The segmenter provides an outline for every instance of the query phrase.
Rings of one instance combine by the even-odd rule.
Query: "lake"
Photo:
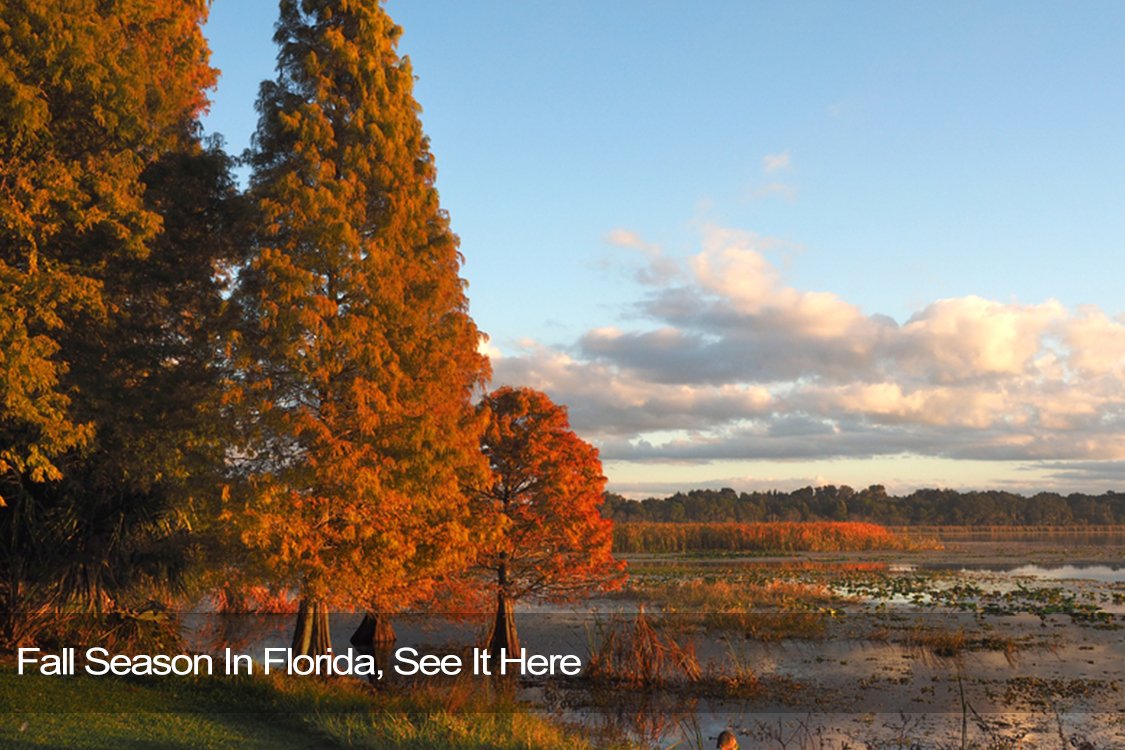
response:
[[[720,730],[733,728],[743,748],[853,749],[962,747],[998,748],[1059,747],[1062,736],[1073,748],[1125,747],[1121,684],[1125,671],[1125,643],[1120,626],[1125,613],[1125,562],[1121,540],[1090,542],[1088,535],[1070,548],[1056,536],[1033,539],[947,540],[942,551],[801,554],[783,558],[638,556],[630,560],[631,583],[628,591],[570,606],[521,606],[516,609],[522,645],[535,654],[577,653],[585,664],[606,659],[612,643],[626,642],[644,627],[652,632],[668,661],[654,680],[641,680],[620,664],[599,679],[522,679],[508,686],[520,700],[584,728],[608,744],[625,738],[655,748],[712,747]],[[485,641],[490,613],[453,623],[423,613],[396,617],[397,647],[410,646],[424,653],[464,653]],[[192,626],[198,644],[213,636],[232,640],[258,656],[266,646],[288,646],[292,616],[216,617],[201,614]],[[340,651],[360,618],[356,614],[333,617],[333,646]],[[695,662],[695,677],[672,665],[677,648]],[[413,690],[417,680],[389,676],[383,690]],[[466,679],[481,680],[480,692],[496,689],[484,677],[429,681],[464,689]]]

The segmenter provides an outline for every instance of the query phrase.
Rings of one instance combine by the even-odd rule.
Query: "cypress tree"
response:
[[[425,594],[436,578],[469,562],[473,544],[462,488],[486,471],[478,446],[480,430],[470,399],[487,374],[487,360],[477,352],[479,334],[467,311],[457,240],[437,199],[434,161],[421,127],[410,62],[395,51],[400,32],[376,0],[282,0],[275,39],[280,47],[277,79],[263,84],[258,103],[260,120],[250,159],[253,169],[250,194],[259,215],[253,258],[241,275],[237,298],[244,315],[239,338],[233,349],[240,374],[229,394],[247,438],[239,452],[245,483],[230,505],[229,518],[275,584],[300,590],[303,602],[293,645],[299,654],[325,649],[328,606],[392,611]]]
[[[493,518],[501,533],[481,547],[477,565],[493,577],[498,606],[487,647],[495,659],[503,648],[509,653],[520,652],[513,605],[518,600],[569,601],[587,593],[614,589],[624,581],[624,565],[612,556],[612,522],[600,513],[605,499],[605,480],[597,449],[577,436],[570,428],[566,408],[554,403],[545,393],[529,388],[502,387],[483,396],[478,409],[487,420],[480,447],[490,464],[490,477],[475,493],[475,513],[483,519]]]

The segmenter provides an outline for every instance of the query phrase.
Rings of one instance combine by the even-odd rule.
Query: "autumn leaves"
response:
[[[272,582],[302,592],[309,632],[294,648],[316,650],[318,613],[330,607],[367,607],[384,613],[423,602],[437,584],[449,585],[486,559],[506,555],[512,570],[517,546],[534,550],[539,590],[584,574],[598,545],[608,560],[609,536],[597,512],[603,481],[594,450],[568,449],[575,468],[549,476],[541,458],[523,467],[541,488],[536,495],[511,493],[502,466],[488,464],[480,449],[482,427],[490,456],[523,450],[539,435],[501,436],[495,430],[510,410],[473,407],[472,398],[488,374],[488,362],[476,351],[480,335],[467,313],[456,243],[434,189],[435,169],[413,100],[411,67],[394,50],[399,31],[377,3],[283,2],[278,32],[280,76],[262,89],[250,197],[259,215],[254,249],[234,298],[240,309],[240,327],[232,353],[238,374],[230,398],[242,430],[245,473],[228,516],[240,528],[240,540],[264,562]],[[525,534],[526,516],[538,514],[548,530],[563,516],[582,517],[593,513],[588,540],[573,526],[534,538]],[[497,485],[517,504],[468,504],[465,499],[491,495]],[[556,411],[542,433],[556,442],[565,425]],[[539,393],[541,412],[549,401]]]
[[[498,590],[501,602],[524,596],[562,596],[615,581],[608,523],[599,516],[604,484],[596,451],[569,431],[564,411],[539,392],[503,389],[477,403],[490,374],[459,274],[458,243],[436,194],[434,160],[419,120],[411,67],[395,50],[400,32],[377,1],[282,0],[277,28],[278,78],[261,87],[258,131],[244,160],[252,171],[247,191],[235,190],[228,156],[201,143],[195,118],[213,76],[201,33],[205,3],[90,4],[82,13],[62,13],[60,3],[43,0],[0,11],[0,97],[13,108],[0,106],[0,188],[14,209],[0,215],[0,339],[0,493],[13,507],[3,512],[3,609],[125,608],[156,595],[173,606],[210,587],[264,586],[302,598],[294,648],[307,654],[327,647],[328,609],[390,611],[423,606],[437,590]],[[143,51],[107,62],[97,46]],[[7,640],[36,640],[37,634],[8,624]],[[56,167],[80,165],[80,189]],[[140,91],[135,101],[111,93]],[[60,580],[94,583],[63,588]]]

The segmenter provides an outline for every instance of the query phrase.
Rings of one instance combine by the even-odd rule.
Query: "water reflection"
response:
[[[1033,564],[1025,564],[1012,567],[1004,570],[982,568],[975,572],[985,573],[997,576],[1021,577],[1050,580],[1089,580],[1110,583],[1118,583],[1125,582],[1125,568],[1113,567],[1106,565],[1064,565],[1047,567]]]

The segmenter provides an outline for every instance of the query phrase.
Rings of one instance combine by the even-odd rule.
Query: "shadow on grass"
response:
[[[273,680],[238,678],[149,678],[47,677],[40,675],[19,675],[8,668],[0,671],[0,747],[15,748],[71,747],[76,748],[198,748],[202,747],[281,748],[313,748],[339,745],[332,736],[317,726],[322,712],[371,714],[372,703],[354,691],[335,691],[325,685],[310,685],[294,691],[283,690]]]
[[[272,677],[130,678],[18,676],[12,668],[0,666],[0,747],[25,749],[66,747],[86,750],[152,748],[266,748],[282,750],[349,746],[371,750],[430,750],[439,746],[473,750],[571,750],[590,747],[584,737],[499,696],[487,696],[475,685],[466,682],[440,693],[423,690],[372,692],[368,686],[352,680]]]

